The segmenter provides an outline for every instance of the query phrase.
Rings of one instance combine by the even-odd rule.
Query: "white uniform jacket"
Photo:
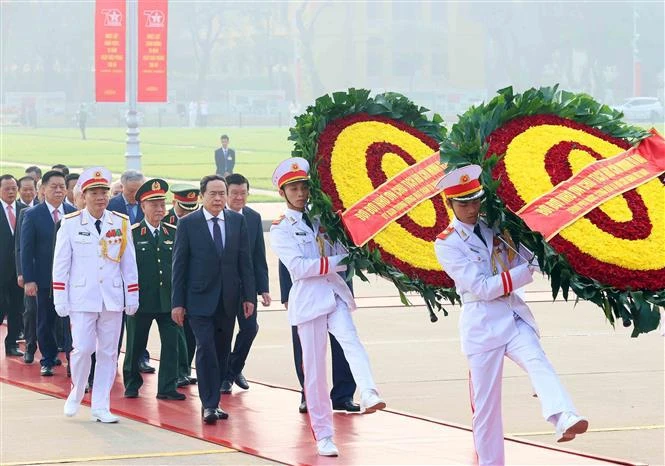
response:
[[[105,310],[120,312],[126,306],[138,306],[138,276],[135,251],[129,219],[125,215],[105,210],[101,220],[101,233],[97,232],[94,219],[86,209],[64,216],[56,238],[53,266],[53,293],[55,306],[66,306],[70,311],[87,312],[102,312],[104,304]]]
[[[437,257],[445,272],[454,280],[457,292],[462,299],[462,311],[459,324],[462,351],[468,355],[490,350],[506,344],[517,335],[518,331],[513,313],[515,313],[539,334],[538,327],[530,310],[522,298],[513,291],[533,281],[532,275],[525,260],[511,253],[509,259],[508,248],[495,237],[495,232],[479,219],[480,228],[487,245],[473,232],[473,226],[454,219],[446,230],[436,238],[434,247]],[[522,255],[531,254],[521,246],[519,251]]]
[[[288,305],[289,320],[291,325],[297,325],[332,312],[337,308],[336,296],[343,300],[350,310],[355,310],[355,301],[345,281],[337,273],[346,270],[346,266],[338,264],[346,255],[341,244],[332,244],[320,227],[318,219],[312,217],[311,221],[315,230],[310,229],[303,220],[301,212],[287,209],[285,215],[273,223],[270,232],[270,242],[273,250],[289,271],[293,284],[289,294]]]

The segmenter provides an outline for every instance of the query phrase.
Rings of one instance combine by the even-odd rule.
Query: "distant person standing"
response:
[[[79,109],[77,112],[77,120],[78,126],[80,130],[82,140],[86,140],[86,130],[88,114],[86,106],[84,103],[81,103]]]
[[[194,101],[190,101],[188,108],[188,113],[189,127],[192,128],[196,127],[197,112],[197,103]]]
[[[208,104],[205,100],[200,102],[199,107],[199,122],[201,127],[206,127],[207,125],[209,111],[208,108]]]
[[[221,147],[215,151],[216,174],[217,174],[225,177],[233,173],[233,169],[235,164],[235,150],[228,147],[229,143],[229,139],[228,135],[224,134],[220,137]]]

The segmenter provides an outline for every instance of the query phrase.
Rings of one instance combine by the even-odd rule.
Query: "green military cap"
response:
[[[140,202],[151,200],[161,200],[166,199],[166,192],[168,191],[169,187],[168,183],[162,179],[155,178],[147,181],[136,191],[136,199]]]
[[[198,198],[201,190],[190,185],[182,184],[178,184],[171,187],[171,191],[174,195],[174,200],[178,202],[181,207],[186,210],[196,210],[198,207]]]

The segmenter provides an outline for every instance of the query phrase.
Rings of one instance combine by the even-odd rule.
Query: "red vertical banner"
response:
[[[97,102],[125,102],[126,76],[125,72],[126,50],[126,0],[96,0],[95,15],[95,85]]]
[[[167,0],[138,0],[138,88],[137,101],[142,102],[167,102],[167,42],[168,4]]]

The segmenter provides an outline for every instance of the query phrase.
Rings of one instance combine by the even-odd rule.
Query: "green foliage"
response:
[[[312,106],[308,106],[305,113],[296,118],[296,125],[290,129],[289,139],[294,142],[293,156],[303,157],[309,161],[312,166],[310,173],[311,183],[311,210],[313,214],[320,215],[322,223],[333,240],[341,241],[349,251],[349,257],[345,260],[351,276],[356,275],[367,282],[366,273],[377,274],[391,281],[399,292],[401,300],[405,305],[409,304],[406,293],[417,292],[423,297],[430,309],[443,310],[445,316],[449,314],[443,307],[444,300],[453,303],[460,301],[454,289],[438,288],[427,284],[417,278],[410,277],[383,261],[379,250],[355,246],[346,235],[338,213],[332,211],[332,200],[321,188],[321,183],[316,167],[319,136],[330,122],[357,113],[364,113],[381,116],[401,121],[419,130],[440,142],[446,138],[446,129],[443,125],[443,119],[436,113],[430,121],[425,114],[429,109],[417,106],[401,94],[390,92],[370,97],[370,90],[350,88],[347,92],[337,92],[319,97]]]
[[[521,94],[514,94],[512,87],[501,89],[491,101],[469,109],[452,128],[449,137],[441,143],[441,161],[447,164],[447,171],[469,164],[477,164],[483,167],[482,182],[487,193],[483,209],[489,223],[509,230],[513,237],[535,253],[540,267],[550,278],[553,298],[557,298],[559,291],[567,301],[571,289],[579,299],[591,301],[600,307],[611,324],[620,319],[624,326],[634,325],[633,336],[648,332],[657,328],[660,320],[659,306],[665,306],[665,292],[627,291],[617,289],[576,273],[563,255],[558,254],[539,233],[530,230],[519,217],[508,210],[496,193],[501,180],[492,180],[491,171],[503,154],[488,154],[487,138],[495,130],[517,117],[542,114],[554,114],[598,129],[614,137],[625,139],[633,145],[650,135],[645,129],[628,125],[621,121],[623,114],[594,100],[588,94],[577,94],[560,90],[556,84],[552,87],[532,88]]]

